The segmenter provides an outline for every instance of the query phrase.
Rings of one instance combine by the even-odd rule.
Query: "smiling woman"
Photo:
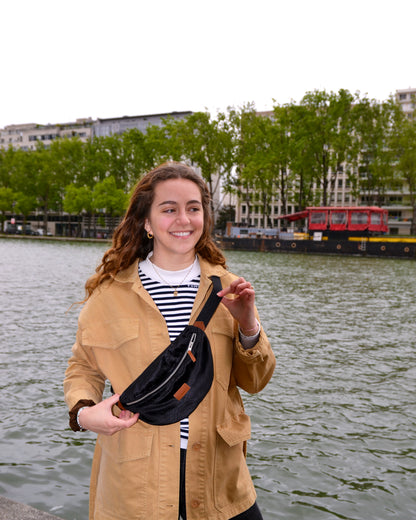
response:
[[[195,248],[202,235],[204,227],[204,217],[200,190],[194,182],[186,179],[170,179],[156,185],[153,202],[149,216],[146,220],[145,228],[149,235],[153,235],[154,239],[152,262],[164,269],[177,270],[185,268],[193,263],[195,255]]]
[[[272,376],[276,362],[270,343],[260,325],[255,302],[255,291],[248,281],[227,271],[224,256],[212,240],[209,190],[203,180],[192,168],[180,163],[167,163],[146,174],[136,186],[124,219],[114,233],[112,246],[104,255],[95,275],[88,279],[86,304],[80,314],[77,337],[64,382],[65,396],[70,412],[70,426],[75,430],[98,432],[91,479],[90,519],[99,520],[136,518],[139,510],[145,518],[155,515],[161,519],[207,517],[220,520],[239,519],[261,520],[262,516],[256,504],[256,492],[245,461],[246,444],[250,436],[250,421],[244,410],[238,387],[249,393],[256,393],[263,389]],[[207,394],[187,409],[185,417],[173,424],[162,422],[160,409],[155,404],[151,413],[159,418],[150,424],[137,413],[132,414],[119,403],[120,394],[157,359],[162,359],[170,342],[182,342],[189,322],[202,329],[213,359],[210,386]],[[188,351],[165,364],[170,368],[187,359],[191,366],[198,363],[189,341]],[[190,379],[181,386],[186,392],[172,394],[182,405],[193,399]],[[223,304],[212,310],[210,321],[203,320],[205,305],[214,300]],[[115,395],[103,400],[103,391],[106,381],[110,382]],[[155,389],[149,395],[161,387],[161,381],[152,373]],[[201,379],[208,374],[208,365],[204,362]]]

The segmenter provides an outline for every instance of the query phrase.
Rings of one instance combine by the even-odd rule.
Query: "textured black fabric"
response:
[[[180,449],[180,484],[179,507],[179,518],[183,520],[187,520],[186,515],[186,494],[185,485],[186,463],[186,457],[187,449]]]
[[[254,505],[246,511],[236,516],[231,518],[230,520],[263,520],[263,518],[259,508],[258,507],[257,503],[254,503]]]
[[[121,407],[135,413],[139,413],[139,419],[147,423],[155,425],[164,425],[178,422],[187,417],[192,413],[208,392],[212,384],[213,378],[213,362],[211,349],[208,338],[202,329],[194,325],[188,325],[182,332],[142,373],[120,396]],[[204,307],[195,323],[202,322],[206,326],[217,308],[221,300],[217,295],[221,288],[219,277],[211,277],[213,284],[213,289]]]

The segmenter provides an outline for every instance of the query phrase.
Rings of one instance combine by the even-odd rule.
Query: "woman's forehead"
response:
[[[174,203],[176,202],[193,201],[201,202],[201,193],[198,185],[192,181],[187,179],[169,179],[158,183],[155,188],[154,195],[154,202],[161,203],[161,201],[168,201]]]

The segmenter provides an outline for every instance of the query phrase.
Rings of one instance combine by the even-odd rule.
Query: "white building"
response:
[[[86,119],[78,119],[74,122],[66,123],[42,125],[34,123],[9,125],[0,130],[0,147],[7,148],[11,146],[14,148],[19,148],[25,150],[32,150],[36,149],[37,142],[42,142],[45,146],[49,146],[54,139],[68,137],[77,137],[84,141],[90,140],[92,133],[92,127],[93,121],[90,117]]]
[[[145,133],[149,125],[155,125],[160,126],[163,124],[163,120],[168,118],[177,119],[184,119],[193,113],[189,111],[184,112],[177,112],[135,116],[127,116],[112,118],[98,119],[94,122],[93,129],[93,133],[94,137],[103,137],[117,134],[121,134],[126,131],[134,128],[139,130],[143,133]]]
[[[402,107],[403,112],[407,115],[408,118],[412,118],[416,107],[416,88],[407,88],[409,89],[396,90],[396,100]]]

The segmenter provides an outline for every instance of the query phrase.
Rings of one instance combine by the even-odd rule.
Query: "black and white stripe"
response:
[[[146,289],[154,301],[166,322],[170,339],[171,342],[178,336],[189,322],[195,298],[199,287],[200,279],[200,273],[188,281],[179,286],[173,285],[178,294],[174,296],[174,290],[171,286],[154,279],[153,276],[144,273],[140,265],[139,268],[139,275],[144,288]],[[181,423],[181,448],[186,448],[189,435],[189,419],[184,419]]]

